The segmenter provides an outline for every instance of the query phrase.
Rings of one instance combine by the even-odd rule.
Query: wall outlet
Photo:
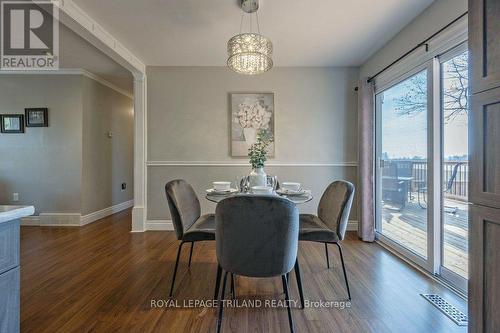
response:
[[[122,191],[126,190],[127,184],[126,183],[122,183],[121,185],[121,189]]]
[[[12,197],[14,202],[20,201],[19,200],[19,193],[13,193],[13,197]]]

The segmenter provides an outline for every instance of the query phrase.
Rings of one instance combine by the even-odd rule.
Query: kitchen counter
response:
[[[0,332],[18,333],[20,330],[20,251],[20,219],[34,214],[34,206],[24,206],[0,205]]]
[[[0,205],[0,223],[7,222],[9,221],[18,219],[29,216],[34,214],[34,207],[32,206],[24,206],[4,205]]]

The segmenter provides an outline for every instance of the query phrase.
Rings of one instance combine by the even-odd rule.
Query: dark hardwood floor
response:
[[[21,227],[21,332],[214,332],[217,312],[215,308],[194,308],[150,307],[153,300],[160,306],[161,300],[167,300],[178,243],[173,232],[153,231],[142,233],[130,233],[131,213],[126,211],[80,228],[48,227]],[[410,267],[376,244],[369,244],[358,241],[352,233],[343,244],[353,300],[349,308],[321,308],[293,309],[296,332],[466,332],[466,327],[459,327],[419,295],[419,293],[439,293],[464,311],[466,307],[465,302],[441,286]],[[333,245],[330,249],[331,269],[327,271],[322,244],[301,243],[299,253],[305,297],[311,301],[346,301],[347,297],[338,253]],[[216,268],[214,242],[196,243],[191,268],[187,270],[189,247],[185,246],[178,274],[174,296],[180,306],[189,299],[212,300]],[[262,308],[228,308],[224,315],[223,332],[289,332],[286,308]],[[250,279],[237,277],[238,300],[282,300],[281,279]],[[295,278],[292,273],[291,283],[291,296],[298,301],[298,295]]]

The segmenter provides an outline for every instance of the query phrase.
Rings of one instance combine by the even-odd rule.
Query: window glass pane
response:
[[[427,119],[428,115],[427,76],[427,71],[423,70],[402,82],[376,95],[376,105],[380,119],[380,132],[378,136],[379,156],[379,207],[381,207],[381,230],[382,234],[402,245],[423,258],[427,258]]]
[[[465,278],[468,276],[468,200],[467,196],[468,190],[468,100],[467,94],[468,84],[468,54],[466,50],[461,54],[443,63],[441,68],[442,76],[442,100],[443,142],[443,168],[442,172],[443,182],[443,266]]]

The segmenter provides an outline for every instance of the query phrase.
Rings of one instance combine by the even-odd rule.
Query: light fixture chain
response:
[[[257,11],[255,12],[256,16],[257,28],[259,35],[260,33],[260,29],[259,22],[258,13]]]
[[[240,23],[240,25],[239,34],[243,33],[242,32],[242,28],[244,16],[244,11],[242,10],[241,18]]]

